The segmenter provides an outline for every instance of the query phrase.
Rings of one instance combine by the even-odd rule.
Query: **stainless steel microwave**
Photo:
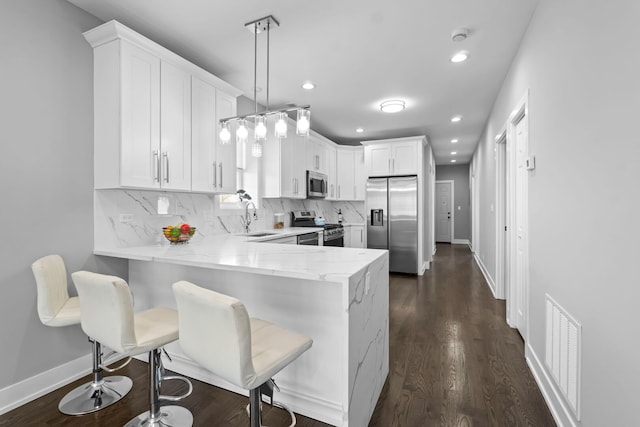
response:
[[[326,175],[310,171],[307,171],[307,198],[325,198],[327,194],[328,183],[327,182],[327,177]]]

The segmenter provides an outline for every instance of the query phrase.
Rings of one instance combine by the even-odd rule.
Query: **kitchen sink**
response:
[[[276,233],[262,232],[255,232],[253,233],[247,233],[241,234],[242,236],[255,237],[262,237],[276,235]]]

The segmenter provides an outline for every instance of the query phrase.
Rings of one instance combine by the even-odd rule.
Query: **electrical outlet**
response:
[[[167,215],[169,212],[170,202],[168,197],[164,196],[159,196],[157,202],[157,211],[158,215]]]
[[[133,214],[129,214],[121,213],[119,216],[119,222],[122,223],[129,223],[133,221]]]

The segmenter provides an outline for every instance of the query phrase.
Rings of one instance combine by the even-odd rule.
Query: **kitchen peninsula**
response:
[[[295,412],[338,426],[363,426],[368,424],[389,370],[388,251],[353,248],[319,247],[260,242],[261,238],[233,235],[221,235],[182,245],[159,244],[146,246],[94,250],[94,254],[129,259],[129,283],[134,294],[136,311],[156,306],[175,307],[170,285],[181,279],[239,298],[245,304],[250,316],[264,319],[312,337],[314,341],[312,348],[299,359],[277,375],[275,379],[281,390],[274,398],[291,406]],[[166,347],[173,360],[166,368],[236,392],[243,392],[214,376],[183,355],[178,342]]]

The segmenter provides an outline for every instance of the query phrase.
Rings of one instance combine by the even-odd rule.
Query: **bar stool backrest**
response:
[[[216,375],[240,387],[247,388],[255,377],[251,351],[251,330],[250,321],[246,308],[238,299],[199,287],[189,282],[181,281],[172,285],[178,308],[180,345],[185,353],[195,361]]]
[[[72,279],[77,289],[80,300],[82,330],[89,336],[117,352],[124,354],[137,347],[134,323],[133,303],[129,287],[125,281],[118,277],[83,271],[72,273]]]
[[[70,298],[67,286],[67,274],[65,265],[61,256],[55,254],[43,257],[35,261],[31,266],[35,278],[37,289],[37,310],[39,318],[42,323],[49,326],[61,326],[50,323]],[[78,324],[79,319],[73,323]]]

